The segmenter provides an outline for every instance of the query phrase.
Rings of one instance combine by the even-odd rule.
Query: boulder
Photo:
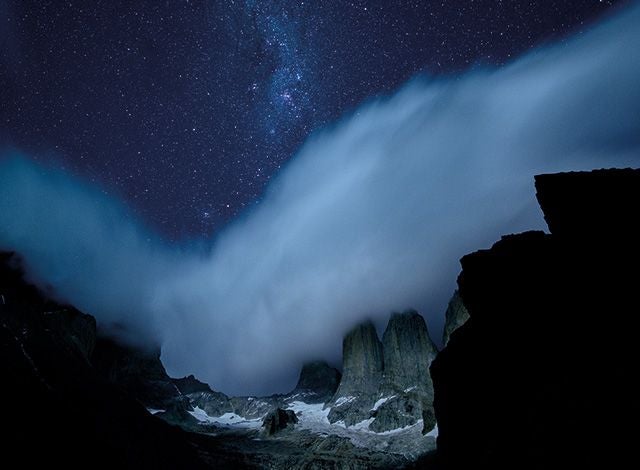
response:
[[[293,411],[289,410],[284,410],[280,408],[277,408],[266,415],[262,425],[264,432],[268,435],[273,435],[298,422],[297,417]]]

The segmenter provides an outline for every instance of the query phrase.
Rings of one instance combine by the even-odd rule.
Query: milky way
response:
[[[389,93],[415,74],[446,75],[486,64],[501,65],[532,46],[588,27],[588,22],[618,2],[585,0],[536,2],[480,0],[469,2],[386,1],[233,1],[195,0],[155,1],[97,0],[89,7],[81,2],[45,2],[38,0],[0,0],[0,36],[0,145],[25,150],[35,158],[102,184],[108,193],[124,199],[146,222],[171,239],[206,238],[261,199],[263,189],[307,137],[373,96]]]

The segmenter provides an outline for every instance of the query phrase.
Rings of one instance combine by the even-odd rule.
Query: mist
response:
[[[0,160],[0,249],[17,251],[23,256],[30,278],[59,297],[96,316],[103,329],[128,332],[127,340],[162,344],[162,361],[173,376],[191,373],[227,394],[262,394],[292,389],[301,362],[320,357],[339,363],[342,335],[358,322],[371,317],[382,328],[390,312],[415,307],[426,317],[433,338],[439,342],[446,303],[454,288],[461,255],[489,246],[503,234],[546,227],[535,199],[533,176],[538,173],[639,165],[640,150],[640,6],[636,4],[565,44],[540,48],[500,69],[481,69],[445,79],[416,78],[392,96],[372,100],[338,122],[312,135],[266,190],[260,204],[231,223],[211,241],[209,248],[170,245],[142,225],[125,205],[77,177],[34,163],[31,157],[8,151]]]

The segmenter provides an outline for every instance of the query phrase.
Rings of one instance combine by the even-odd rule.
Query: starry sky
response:
[[[532,47],[584,31],[591,21],[624,1],[573,0],[525,1],[389,1],[179,0],[97,1],[0,0],[0,148],[21,150],[38,160],[70,171],[101,185],[105,192],[122,198],[145,222],[169,240],[204,239],[217,232],[234,217],[258,203],[266,185],[311,133],[328,125],[364,101],[389,93],[417,74],[446,77],[476,67],[501,66]]]

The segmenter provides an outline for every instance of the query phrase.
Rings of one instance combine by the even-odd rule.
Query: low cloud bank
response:
[[[193,373],[229,394],[285,391],[293,385],[301,361],[317,357],[338,360],[343,332],[367,316],[383,323],[390,311],[416,306],[426,317],[435,337],[439,335],[446,302],[453,289],[461,255],[492,244],[501,234],[545,226],[534,198],[533,174],[616,166],[638,166],[640,159],[640,9],[637,3],[616,17],[561,46],[539,49],[501,69],[478,71],[444,80],[416,79],[392,97],[369,103],[332,127],[312,136],[269,187],[260,205],[228,226],[214,241],[210,251],[168,246],[137,224],[124,206],[75,178],[34,164],[24,158],[9,155],[0,160],[0,247],[23,253],[33,280],[51,286],[58,296],[97,316],[102,325],[123,325],[137,337],[163,342],[163,361],[172,374]]]

